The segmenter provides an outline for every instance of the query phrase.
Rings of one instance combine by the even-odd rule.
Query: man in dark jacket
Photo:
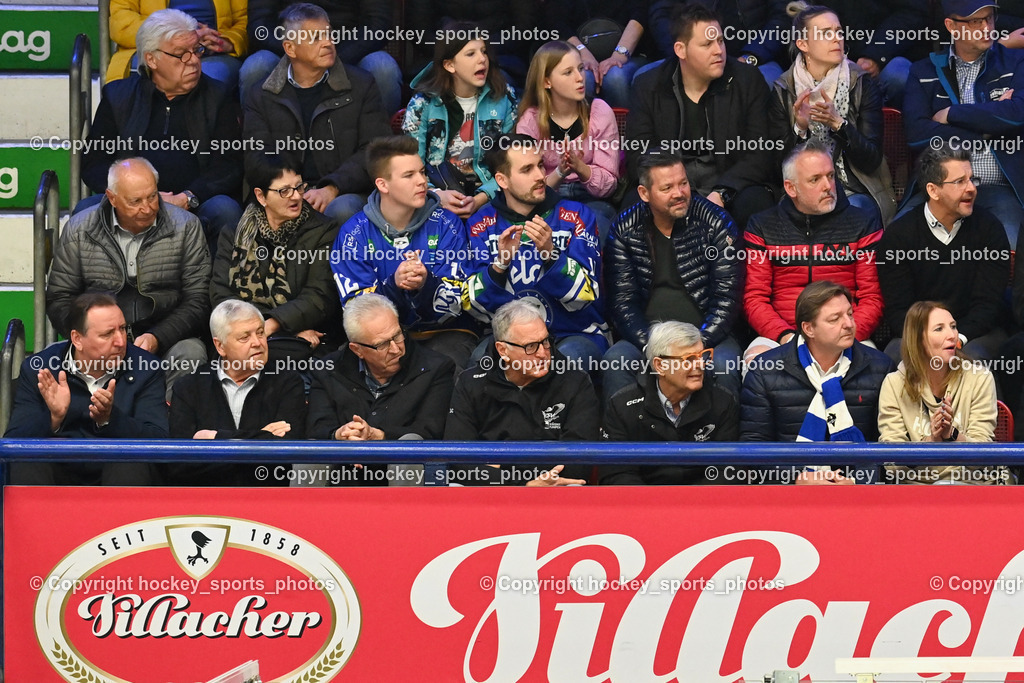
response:
[[[159,189],[164,202],[195,213],[202,222],[211,253],[215,252],[220,229],[236,224],[241,214],[237,199],[241,189],[242,156],[238,149],[238,106],[223,84],[201,74],[202,52],[195,19],[177,10],[161,10],[149,15],[136,34],[141,73],[107,84],[91,126],[82,164],[82,179],[97,196],[84,199],[76,209],[76,213],[100,201],[108,182],[107,173],[113,161],[128,154],[147,158],[159,172]]]
[[[693,196],[682,160],[674,155],[644,155],[639,164],[641,202],[624,212],[613,226],[605,254],[611,318],[621,339],[606,354],[603,392],[607,398],[636,379],[651,322],[674,320],[686,322],[699,328],[703,345],[716,351],[717,361],[714,367],[726,389],[738,398],[740,384],[739,373],[740,347],[730,333],[740,311],[744,269],[736,254],[738,243],[737,227],[728,214],[699,195]]]
[[[878,439],[878,398],[882,382],[887,374],[895,370],[895,364],[883,353],[856,341],[856,326],[852,295],[848,289],[832,282],[820,281],[808,285],[801,294],[796,305],[799,335],[786,344],[761,354],[753,361],[745,378],[741,398],[741,441],[831,441],[872,442]],[[818,477],[808,477],[808,483],[831,481],[831,476],[822,474]]]
[[[673,25],[675,59],[669,59],[662,65],[637,76],[633,86],[634,100],[626,124],[626,138],[635,141],[649,141],[651,150],[682,153],[692,185],[712,202],[726,209],[742,228],[750,215],[773,205],[773,194],[767,186],[773,176],[772,163],[774,152],[780,149],[782,141],[770,139],[768,116],[769,91],[764,79],[755,67],[739,63],[726,57],[720,22],[714,13],[700,5],[688,5],[679,12]],[[637,179],[640,150],[626,152],[631,182]]]
[[[225,300],[214,309],[210,318],[210,328],[219,359],[181,380],[175,385],[170,406],[170,437],[185,439],[301,439],[305,437],[306,404],[302,378],[296,372],[268,366],[268,348],[263,316],[254,305],[237,300]],[[259,478],[254,465],[217,464],[171,465],[166,467],[168,483],[176,485],[243,486],[287,485],[287,479],[276,476]],[[282,469],[274,467],[274,473],[279,474]]]
[[[672,321],[654,324],[651,328],[645,355],[653,370],[642,378],[642,384],[635,384],[616,393],[609,402],[603,422],[604,438],[614,441],[706,442],[711,441],[737,441],[739,436],[739,410],[736,398],[714,385],[704,385],[705,361],[713,357],[713,350],[705,348],[700,331],[690,323]],[[601,468],[601,484],[672,484],[719,483],[716,478],[709,481],[704,474],[713,470],[700,466],[643,466],[609,465]]]
[[[397,309],[385,296],[367,292],[353,299],[345,307],[344,324],[349,345],[323,359],[324,369],[313,373],[307,434],[315,439],[356,441],[410,439],[440,439],[444,433],[446,416],[453,389],[455,365],[444,356],[418,346],[407,338],[399,323]],[[342,479],[367,485],[386,483],[386,467],[375,466],[354,470],[344,470]]]
[[[877,278],[874,248],[882,233],[877,217],[850,205],[844,193],[837,190],[833,163],[827,149],[819,141],[812,139],[794,149],[783,164],[786,196],[777,206],[753,217],[745,234],[747,273],[744,296],[744,305],[748,321],[758,336],[743,353],[746,361],[768,349],[787,342],[798,332],[795,317],[796,301],[806,285],[813,281],[827,280],[843,285],[853,292],[857,340],[868,340],[881,320],[883,304]]]
[[[877,246],[879,282],[885,302],[885,316],[894,337],[885,352],[898,363],[905,316],[915,301],[943,301],[954,318],[966,353],[975,358],[994,359],[1008,336],[1002,326],[1006,313],[1004,296],[1010,277],[1010,248],[1001,225],[996,218],[983,209],[975,207],[977,191],[972,181],[972,168],[969,152],[944,145],[938,149],[928,147],[918,159],[918,177],[928,196],[928,202],[889,225]]]
[[[304,3],[289,7],[281,16],[286,38],[283,43],[285,55],[264,83],[246,95],[244,137],[254,140],[262,152],[297,154],[301,160],[301,176],[316,185],[303,196],[315,209],[342,223],[361,209],[372,186],[365,164],[365,149],[371,139],[391,134],[387,115],[383,111],[379,92],[371,75],[364,71],[338,62],[326,12],[317,6]]]
[[[108,294],[91,292],[75,297],[69,308],[70,341],[52,345],[25,360],[21,368],[7,438],[106,438],[115,439],[166,438],[168,433],[164,378],[158,357],[128,343],[125,320],[116,300]],[[12,467],[12,480],[14,484],[145,485],[153,483],[153,467],[145,463],[70,464],[58,466],[52,463],[15,463]]]
[[[382,97],[385,110],[390,116],[401,107],[402,76],[398,63],[384,49],[389,41],[385,36],[394,33],[396,27],[391,4],[374,0],[316,0],[312,3],[322,8],[328,13],[339,62],[354,65],[372,74]],[[278,22],[279,15],[292,3],[287,0],[250,0],[248,4],[247,25],[250,42],[250,55],[242,66],[239,76],[240,90],[243,98],[254,85],[263,82],[285,53],[282,43],[285,36]],[[398,36],[391,39],[402,44]]]
[[[165,202],[158,193],[156,173],[149,161],[139,158],[119,161],[110,170],[110,185],[102,202],[72,217],[55,248],[47,288],[47,314],[55,328],[66,337],[70,328],[69,314],[75,297],[89,290],[114,293],[127,321],[129,341],[135,346],[166,359],[168,391],[177,378],[192,371],[207,359],[205,345],[199,341],[209,310],[210,259],[198,217]]]
[[[979,179],[976,203],[996,216],[1003,225],[1009,244],[1015,245],[1024,215],[1024,154],[1020,153],[1022,127],[1024,123],[1024,51],[1006,48],[994,41],[997,3],[987,0],[943,0],[944,24],[953,37],[949,51],[935,53],[913,65],[907,85],[903,114],[908,142],[913,150],[920,151],[942,139],[952,147],[969,151],[974,175]],[[928,199],[918,182],[918,191],[904,202],[903,213],[914,210]]]
[[[460,376],[453,396],[444,435],[445,440],[534,441],[555,440],[562,441],[597,440],[599,427],[598,402],[587,372],[574,368],[563,355],[555,355],[543,309],[530,299],[517,299],[500,307],[492,320],[494,336],[493,353],[479,360],[480,373],[473,367]],[[503,466],[449,468],[453,483],[477,485],[493,483],[541,486],[583,484],[591,468],[578,465],[564,467],[541,468]]]

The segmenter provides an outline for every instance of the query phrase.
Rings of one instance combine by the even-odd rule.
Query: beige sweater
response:
[[[926,390],[920,400],[913,402],[904,390],[906,379],[904,366],[901,362],[896,372],[890,373],[883,382],[879,398],[879,442],[923,442],[931,440],[931,416],[938,408],[939,402]],[[952,399],[953,425],[967,442],[993,442],[997,418],[997,397],[994,377],[988,370],[981,367],[968,366],[958,381],[946,388]],[[982,483],[1006,483],[1007,473],[1002,468],[938,466],[907,467],[887,466],[887,481],[898,483],[931,483],[942,480]]]

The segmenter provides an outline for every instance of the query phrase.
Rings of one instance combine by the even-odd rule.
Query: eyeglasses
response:
[[[937,184],[944,185],[949,184],[953,185],[958,189],[963,189],[969,181],[973,185],[977,186],[981,183],[980,178],[973,176],[971,177],[962,177],[952,181],[944,181]]]
[[[198,58],[202,58],[206,51],[206,47],[200,44],[191,50],[178,54],[168,52],[161,49],[156,50],[174,58],[175,58],[184,63],[189,62],[193,56]]]
[[[305,182],[295,187],[273,188],[267,188],[268,192],[277,192],[281,197],[286,199],[291,198],[297,191],[300,195],[304,194],[309,186],[309,182]]]
[[[707,348],[700,352],[683,356],[673,356],[663,355],[658,357],[664,360],[679,361],[683,367],[689,367],[696,363],[704,363],[713,359],[714,348]]]
[[[534,342],[530,342],[526,344],[520,344],[509,341],[503,341],[503,343],[523,349],[524,353],[531,356],[536,354],[541,347],[548,350],[553,346],[553,338],[549,336],[543,340]]]
[[[968,19],[961,19],[954,17],[949,17],[952,21],[965,24],[972,29],[980,29],[990,24],[994,25],[997,19],[998,12],[993,11],[992,13],[983,17]]]
[[[384,341],[374,344],[369,344],[353,341],[351,342],[361,346],[373,349],[379,352],[384,352],[388,350],[392,344],[399,345],[403,344],[405,340],[405,335],[404,331],[399,331],[396,335]]]

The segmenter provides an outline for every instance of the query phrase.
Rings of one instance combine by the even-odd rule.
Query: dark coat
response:
[[[48,368],[56,380],[65,368],[64,361],[70,342],[61,342],[29,357],[22,363],[8,429],[4,436],[8,438],[47,438],[52,437],[75,438],[160,439],[168,437],[168,423],[163,370],[158,367],[161,359],[129,343],[121,369],[115,374],[114,403],[109,423],[100,429],[90,417],[91,394],[84,381],[67,371],[67,380],[71,395],[71,402],[64,421],[56,435],[51,431],[50,412],[38,389],[37,378],[40,369]]]
[[[239,106],[219,82],[202,75],[197,86],[185,96],[186,127],[190,140],[199,141],[197,158],[201,174],[185,187],[171,187],[161,184],[159,190],[178,193],[188,189],[201,203],[217,195],[238,196],[241,186],[243,165],[242,154],[223,143],[239,140]],[[96,142],[88,147],[82,158],[82,179],[93,192],[102,193],[107,187],[107,174],[112,162],[127,155],[125,151],[106,151],[98,143],[120,138],[129,141],[138,152],[138,137],[144,137],[151,120],[165,114],[152,108],[155,86],[150,78],[135,73],[128,78],[110,82],[104,88],[87,140]],[[175,175],[158,166],[162,179]],[[143,151],[126,156],[148,156]]]
[[[244,138],[262,141],[264,152],[278,152],[279,144],[290,140],[302,145],[310,141],[319,142],[312,151],[289,152],[300,158],[299,166],[304,166],[306,155],[311,155],[319,178],[304,178],[319,187],[334,185],[340,194],[369,192],[373,187],[365,165],[365,148],[373,138],[391,135],[389,120],[383,109],[379,92],[372,76],[363,70],[337,62],[329,71],[321,103],[315,108],[309,130],[305,129],[297,95],[287,79],[289,60],[285,56],[263,83],[255,86],[245,99]]]
[[[937,240],[927,225],[923,206],[918,206],[887,227],[877,247],[878,261],[878,277],[885,304],[885,319],[895,337],[902,337],[906,314],[913,302],[930,300],[942,301],[949,307],[960,332],[970,340],[983,335],[1004,324],[1006,311],[1004,297],[1010,278],[1010,248],[1002,224],[986,210],[976,206],[972,215],[965,218],[953,241],[947,246]],[[952,255],[963,250],[975,254],[986,253],[984,264]]]
[[[707,384],[692,395],[683,411],[678,426],[670,422],[659,399],[656,374],[646,376],[643,385],[637,384],[620,390],[611,398],[605,414],[603,426],[604,438],[613,441],[705,442],[710,441],[737,441],[739,437],[739,407],[732,395],[716,386]],[[654,466],[608,465],[600,468],[602,485],[686,484],[708,483],[704,477],[705,466],[658,465]]]
[[[758,355],[744,380],[741,396],[741,441],[766,441],[795,442],[815,392],[798,357],[796,337],[788,343]],[[878,399],[881,385],[886,375],[895,370],[895,365],[889,357],[876,349],[854,342],[851,365],[841,383],[846,403],[855,426],[863,433],[866,441],[873,442],[878,440]]]
[[[289,422],[291,429],[283,439],[300,440],[305,437],[306,409],[304,386],[301,376],[291,371],[263,372],[255,385],[246,397],[237,428],[215,367],[208,364],[192,374],[181,378],[174,383],[169,417],[171,438],[192,439],[196,431],[208,429],[217,431],[217,439],[262,439],[275,440],[280,438],[262,430],[266,425],[279,421]]]
[[[346,347],[326,356],[322,362],[326,369],[313,372],[307,433],[310,438],[332,440],[337,429],[351,421],[354,415],[359,415],[372,427],[383,430],[386,439],[397,439],[407,434],[417,434],[425,439],[440,439],[444,433],[446,417],[453,389],[455,366],[447,357],[417,345],[407,337],[406,350],[400,368],[380,397],[375,399],[366,385],[363,372],[359,369],[359,358]]]
[[[332,333],[338,338],[341,315],[340,300],[333,281],[330,262],[331,250],[340,226],[331,219],[313,210],[309,219],[295,234],[287,244],[277,247],[268,243],[263,246],[272,258],[276,248],[284,250],[288,286],[293,298],[285,303],[274,307],[257,306],[265,317],[275,318],[282,327],[282,332],[294,334],[309,329]],[[238,292],[230,288],[230,272],[237,226],[224,229],[221,233],[210,285],[210,300],[213,307],[225,300],[238,298]],[[260,262],[266,275],[267,259]]]
[[[739,192],[749,186],[769,184],[776,174],[773,168],[773,153],[762,149],[726,152],[738,141],[761,141],[770,139],[768,116],[769,91],[764,79],[757,68],[728,59],[722,76],[711,83],[703,99],[707,101],[707,113],[714,153],[713,157],[718,176],[714,184]],[[682,140],[685,129],[683,119],[683,88],[677,59],[667,59],[661,66],[639,75],[633,83],[633,102],[627,120],[625,137],[630,140],[651,140],[649,151],[662,151],[662,142]],[[627,154],[630,180],[635,184],[640,150],[630,150]]]
[[[677,270],[688,292],[705,316],[701,331],[704,346],[713,347],[722,342],[729,333],[740,312],[745,271],[739,259],[729,257],[728,248],[738,249],[740,245],[737,226],[725,211],[694,193],[687,215],[683,220],[686,228],[673,233]],[[650,297],[654,274],[652,231],[656,230],[648,203],[640,202],[621,214],[613,226],[605,252],[608,289],[613,323],[619,336],[641,349],[646,344],[649,325],[645,312]]]

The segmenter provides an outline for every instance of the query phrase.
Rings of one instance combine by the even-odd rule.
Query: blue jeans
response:
[[[366,203],[367,197],[359,194],[350,193],[338,196],[325,207],[323,213],[330,218],[339,222],[343,225],[350,218],[358,212],[362,210]]]
[[[379,51],[368,54],[356,65],[373,76],[381,95],[383,107],[388,116],[393,115],[401,106],[402,78],[400,68],[392,56],[383,51]],[[249,91],[258,84],[262,84],[282,58],[268,50],[260,50],[247,58],[241,68],[239,82],[242,106],[244,106]]]
[[[236,201],[224,195],[217,195],[202,203],[196,211],[196,215],[201,221],[210,251],[211,258],[215,258],[220,234],[223,229],[229,227],[234,228],[238,223],[241,217],[242,209]]]
[[[909,77],[911,62],[903,57],[894,57],[881,71],[878,77],[878,84],[883,92],[885,105],[902,110],[903,100],[906,83]]]
[[[641,56],[632,56],[624,66],[611,68],[603,78],[600,91],[596,93],[596,83],[593,73],[589,71],[585,71],[587,98],[592,100],[595,96],[603,100],[610,106],[614,108],[628,108],[631,103],[631,84],[637,70],[646,64],[646,59]]]
[[[881,226],[881,214],[880,209],[872,196],[866,193],[851,193],[847,190],[847,197],[851,205],[861,209],[873,215],[877,223]]]
[[[558,192],[562,197],[585,204],[590,209],[595,213],[596,225],[600,244],[602,248],[609,233],[612,222],[618,215],[618,211],[606,200],[594,197],[583,186],[581,182],[563,183],[558,187]]]
[[[242,59],[225,54],[215,54],[201,58],[201,72],[226,85],[230,92],[239,86],[239,75],[242,64]],[[131,61],[130,69],[133,73],[138,67],[138,53],[136,52]]]

